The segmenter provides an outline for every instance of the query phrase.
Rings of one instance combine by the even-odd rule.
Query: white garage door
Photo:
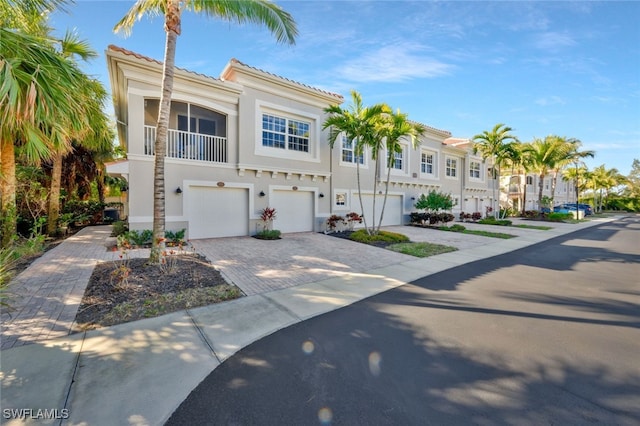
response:
[[[403,220],[402,197],[399,195],[388,195],[385,207],[382,226],[401,225]],[[373,226],[371,219],[373,216],[373,195],[364,193],[362,199],[368,226]],[[375,224],[377,227],[384,200],[384,194],[375,196],[376,206],[376,211]],[[355,194],[353,200],[357,209],[359,210],[360,206],[357,194]]]
[[[276,208],[276,219],[273,224],[274,228],[279,230],[284,233],[299,232],[309,232],[314,230],[314,193],[306,191],[289,191],[277,190],[272,192],[271,207]]]
[[[229,188],[190,186],[186,195],[188,198],[187,203],[189,223],[189,238],[195,239],[200,238],[226,237],[233,236],[244,236],[249,234],[249,197],[247,189],[239,188]]]

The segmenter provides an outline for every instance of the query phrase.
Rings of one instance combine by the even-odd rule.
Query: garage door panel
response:
[[[382,226],[402,225],[402,211],[402,197],[398,195],[389,195],[384,210]],[[364,214],[366,216],[368,226],[372,226],[371,220],[373,217],[373,203],[374,197],[370,194],[363,194],[362,199],[364,210]],[[375,197],[376,204],[375,221],[375,225],[378,224],[384,201],[384,195],[379,195]],[[354,197],[355,203],[358,209],[360,209],[360,205],[357,193]]]
[[[277,229],[284,233],[299,232],[311,232],[314,228],[314,193],[307,191],[289,191],[275,190],[271,196],[271,206],[276,209],[276,218],[274,221],[274,229]]]
[[[188,201],[189,233],[190,238],[207,238],[237,236],[244,236],[249,234],[249,200],[248,190],[243,188],[226,188],[189,186]]]

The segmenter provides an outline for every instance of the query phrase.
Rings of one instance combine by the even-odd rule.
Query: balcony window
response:
[[[469,174],[470,178],[475,179],[480,179],[480,173],[481,167],[480,162],[475,161],[471,161],[470,164],[470,169]]]
[[[192,104],[174,101],[171,105],[171,111],[167,138],[166,157],[171,158],[215,162],[227,162],[226,116],[217,112]],[[145,99],[144,151],[145,155],[154,155],[156,132],[156,123],[160,101],[156,99]]]

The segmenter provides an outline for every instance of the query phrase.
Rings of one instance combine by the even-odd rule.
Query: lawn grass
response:
[[[422,258],[458,250],[457,248],[443,245],[424,242],[409,242],[407,243],[400,243],[389,245],[387,249],[397,252]]]
[[[478,230],[471,230],[467,229],[467,230],[462,231],[462,233],[467,234],[484,236],[488,237],[504,239],[508,239],[516,237],[515,235],[508,234],[504,233],[500,233]]]
[[[463,225],[455,224],[450,227],[444,226],[439,227],[438,229],[443,231],[456,232],[473,235],[477,235],[495,238],[508,239],[516,237],[517,236],[511,234],[491,232],[482,230],[473,230],[465,229]]]
[[[369,244],[373,244],[377,242],[386,243],[398,243],[409,242],[409,238],[403,234],[395,233],[387,231],[379,231],[377,234],[369,235],[365,229],[361,229],[354,232],[349,236],[351,240],[363,243]]]
[[[520,224],[518,225],[511,225],[514,227],[526,229],[545,230],[550,230],[554,228],[552,227],[546,226],[528,225],[524,224]]]

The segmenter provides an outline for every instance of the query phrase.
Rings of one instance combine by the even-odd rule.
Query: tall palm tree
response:
[[[594,168],[590,175],[594,193],[594,205],[595,203],[595,196],[597,191],[599,200],[598,207],[598,211],[603,211],[603,206],[608,204],[611,189],[623,184],[627,181],[625,176],[620,173],[616,168],[607,169],[604,164]]]
[[[530,143],[526,144],[526,150],[532,161],[533,169],[539,174],[538,191],[538,205],[541,209],[542,204],[544,184],[544,180],[549,174],[554,172],[560,165],[567,161],[571,148],[562,138],[551,134],[543,139],[535,139]]]
[[[492,176],[495,180],[492,190],[493,192],[493,205],[494,217],[498,217],[500,203],[499,205],[500,193],[496,199],[496,184],[499,189],[501,166],[508,156],[511,149],[511,144],[515,143],[519,140],[511,133],[513,129],[501,123],[494,126],[490,131],[483,131],[483,133],[475,135],[472,139],[474,143],[473,147],[474,153],[480,152],[482,156],[483,160],[491,159],[495,175]]]
[[[590,150],[580,150],[582,143],[580,140],[573,138],[557,137],[557,142],[559,145],[557,149],[557,161],[553,173],[551,184],[551,200],[553,201],[557,184],[557,178],[562,175],[562,170],[571,165],[585,158],[589,157],[593,158],[595,156],[595,152]]]
[[[367,215],[364,214],[364,209],[362,197],[360,171],[360,162],[358,159],[364,155],[366,148],[376,145],[379,136],[378,125],[381,115],[389,109],[385,104],[377,104],[370,107],[365,107],[361,96],[356,90],[351,91],[352,102],[349,108],[344,109],[337,105],[333,105],[324,109],[329,116],[323,124],[323,130],[330,128],[329,141],[330,148],[333,148],[336,141],[344,136],[349,141],[353,144],[353,148],[356,165],[356,175],[359,201],[365,228],[368,233],[372,233],[367,224]],[[373,225],[375,228],[375,218],[373,218]]]
[[[155,16],[160,15],[164,16],[164,26],[166,34],[161,98],[156,133],[155,148],[154,181],[153,233],[150,261],[154,263],[160,262],[160,256],[165,246],[164,240],[165,228],[165,199],[164,168],[170,107],[173,85],[177,39],[181,32],[181,15],[183,11],[191,11],[209,16],[240,23],[249,22],[265,25],[280,42],[294,43],[297,32],[296,25],[291,15],[276,5],[266,0],[245,0],[239,1],[217,0],[138,0],[114,28],[114,32],[123,31],[129,35],[136,20],[146,15]]]
[[[512,171],[512,175],[518,175],[518,183],[519,191],[522,195],[521,202],[521,214],[524,215],[526,208],[527,195],[526,184],[527,175],[532,169],[531,159],[525,148],[527,146],[521,142],[511,144],[509,149],[506,154],[505,162],[507,166],[511,167]],[[523,175],[523,179],[519,178]]]
[[[60,195],[62,175],[62,166],[64,157],[72,152],[71,139],[75,139],[80,145],[85,141],[90,145],[97,142],[110,144],[110,140],[103,140],[107,118],[102,111],[107,97],[106,89],[96,80],[92,80],[87,77],[85,83],[84,91],[75,95],[84,97],[83,103],[86,111],[85,116],[89,125],[69,134],[69,138],[52,152],[52,168],[47,219],[47,234],[54,235],[57,231],[57,225],[60,209]],[[83,40],[73,31],[67,31],[63,39],[58,42],[58,50],[63,57],[72,60],[76,57],[86,61],[98,56],[96,52],[92,49],[87,41]],[[67,117],[72,128],[76,120],[72,117]]]
[[[377,229],[375,232],[379,232],[382,222],[388,194],[390,180],[391,170],[394,165],[396,160],[394,153],[402,153],[403,146],[400,142],[401,139],[408,138],[413,149],[417,148],[420,144],[419,137],[425,134],[426,129],[423,125],[409,121],[407,114],[401,113],[399,110],[394,113],[384,115],[384,119],[381,129],[381,133],[385,141],[387,156],[387,174],[385,191],[383,204]]]
[[[587,185],[587,173],[588,171],[584,163],[578,161],[574,163],[575,167],[567,167],[563,172],[563,178],[564,180],[573,182],[575,191],[575,197],[576,203],[580,203],[580,194],[586,189]]]
[[[52,48],[51,41],[39,36],[29,35],[20,30],[12,30],[3,26],[0,29],[0,110],[0,213],[2,223],[0,230],[2,236],[0,245],[7,246],[15,234],[16,226],[15,192],[16,186],[15,168],[16,146],[20,147],[21,154],[28,161],[36,163],[43,159],[49,158],[55,147],[64,145],[72,127],[78,130],[86,127],[83,100],[68,93],[82,93],[85,77],[75,64],[60,55]]]

